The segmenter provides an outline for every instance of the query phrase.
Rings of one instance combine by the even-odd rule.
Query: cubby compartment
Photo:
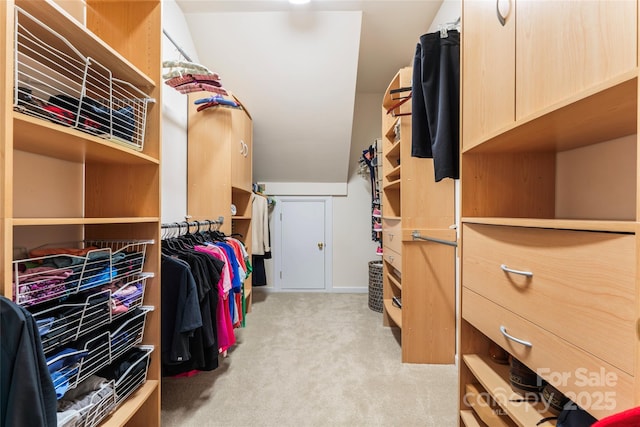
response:
[[[236,214],[231,211],[228,213],[235,218],[246,218],[251,217],[252,211],[252,193],[245,190],[232,187],[232,192],[231,197],[232,203],[235,207]]]
[[[143,151],[148,104],[155,101],[143,91],[127,81],[116,77],[111,69],[93,56],[91,51],[82,51],[85,47],[75,45],[53,28],[19,7],[15,7],[15,39],[17,48],[14,52],[14,110],[44,120],[124,144],[136,150]]]
[[[636,196],[636,135],[626,137],[561,152],[540,152],[479,154],[469,153],[464,155],[463,170],[465,185],[462,190],[463,206],[462,217],[519,218],[562,220],[585,220],[635,222]]]

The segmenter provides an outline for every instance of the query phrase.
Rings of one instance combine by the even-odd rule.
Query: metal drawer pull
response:
[[[389,256],[389,259],[392,264],[394,260],[394,256]]]
[[[511,273],[521,275],[528,277],[532,277],[534,273],[527,271],[517,270],[509,268],[506,264],[501,264],[500,268],[504,271],[508,273]]]
[[[500,332],[507,338],[511,340],[527,347],[532,347],[532,343],[515,337],[507,333],[506,329],[507,328],[501,325],[500,328]]]
[[[510,12],[510,8],[511,6],[509,1],[509,10],[504,16],[501,12],[500,7],[500,0],[496,0],[496,11],[498,20],[501,25],[504,26],[506,25],[506,19]]]

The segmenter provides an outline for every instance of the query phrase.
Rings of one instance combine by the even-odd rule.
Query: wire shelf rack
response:
[[[147,279],[153,277],[153,273],[141,273],[105,286],[79,296],[64,304],[56,304],[51,307],[39,310],[32,313],[37,323],[44,352],[48,353],[55,348],[76,340],[108,324],[143,304],[144,294]]]
[[[110,69],[77,48],[70,42],[47,25],[20,8],[15,7],[14,85],[14,110],[125,145],[141,152],[144,147],[146,118],[149,104],[156,101],[128,82],[115,78]]]
[[[153,240],[93,240],[78,242],[62,247],[47,245],[30,251],[31,257],[13,261],[13,276],[14,302],[25,307],[56,301],[63,301],[73,295],[119,280],[129,277],[142,271],[148,244],[154,244]]]

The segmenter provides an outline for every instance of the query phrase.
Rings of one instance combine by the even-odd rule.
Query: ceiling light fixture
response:
[[[305,4],[310,2],[310,0],[289,0],[289,3],[294,4]]]

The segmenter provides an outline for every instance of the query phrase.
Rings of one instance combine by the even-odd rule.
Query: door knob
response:
[[[322,250],[324,246],[324,243],[320,242],[319,241],[318,246],[319,250]]]

